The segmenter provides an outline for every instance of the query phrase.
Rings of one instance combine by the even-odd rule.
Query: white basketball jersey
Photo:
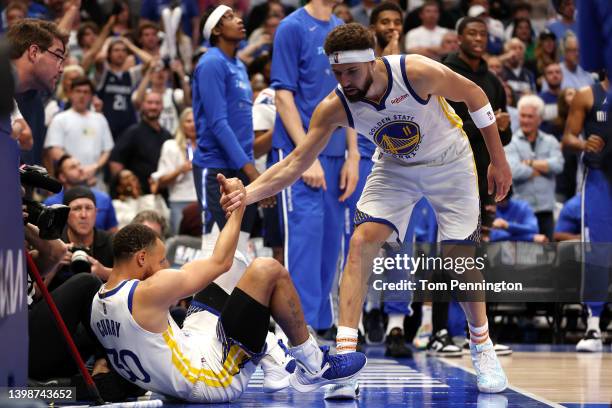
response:
[[[189,400],[198,400],[201,386],[219,387],[224,388],[230,384],[233,376],[224,371],[238,371],[238,367],[224,367],[214,373],[209,367],[220,365],[206,363],[206,359],[219,359],[215,350],[221,346],[214,345],[216,338],[198,335],[182,331],[168,313],[168,329],[162,333],[149,332],[138,325],[131,313],[133,294],[139,280],[128,280],[123,282],[110,291],[105,291],[104,285],[93,299],[91,315],[91,327],[105,349],[111,363],[120,375],[143,388]]]
[[[389,155],[410,163],[418,163],[427,162],[437,158],[454,143],[461,141],[465,143],[461,120],[443,97],[431,95],[425,100],[419,97],[410,85],[406,74],[405,63],[406,55],[395,55],[381,58],[385,65],[388,76],[387,90],[379,102],[362,99],[356,102],[349,102],[339,84],[336,93],[342,102],[347,114],[349,126],[376,144],[378,153]]]

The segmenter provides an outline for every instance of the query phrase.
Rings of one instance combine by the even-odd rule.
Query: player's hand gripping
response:
[[[492,195],[495,191],[495,201],[498,202],[502,200],[507,194],[512,183],[512,175],[510,167],[505,157],[501,161],[495,164],[493,162],[489,165],[487,177],[488,183],[488,193]]]
[[[238,209],[243,209],[246,205],[246,190],[240,179],[236,178],[227,179],[223,174],[217,174],[217,179],[220,186],[221,198],[220,202],[228,219],[232,212]],[[226,208],[228,204],[231,204],[231,208]]]

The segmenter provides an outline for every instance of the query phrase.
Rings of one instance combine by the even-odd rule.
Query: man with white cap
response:
[[[193,162],[194,179],[198,200],[206,216],[203,220],[205,232],[210,233],[215,223],[220,231],[226,223],[225,215],[219,204],[220,192],[215,178],[219,172],[228,178],[237,177],[246,185],[256,179],[259,174],[254,166],[253,147],[254,136],[252,114],[252,105],[253,95],[246,68],[236,56],[238,44],[245,38],[246,32],[241,18],[229,7],[222,5],[203,16],[203,37],[212,45],[198,63],[194,71],[192,88],[193,96],[193,106],[197,135],[197,147],[194,153]],[[242,225],[238,250],[243,251],[255,218],[256,206],[249,206],[246,210]]]
[[[512,178],[500,139],[494,112],[483,90],[474,83],[433,60],[417,55],[395,55],[375,59],[373,39],[370,32],[357,23],[338,26],[328,34],[324,48],[339,86],[318,105],[312,118],[307,137],[288,157],[269,169],[247,188],[247,203],[252,203],[277,193],[295,181],[314,161],[337,127],[351,127],[377,144],[373,167],[357,206],[355,218],[356,227],[351,239],[348,260],[340,285],[340,312],[336,348],[339,354],[354,354],[357,344],[357,327],[374,259],[382,243],[392,236],[403,238],[414,206],[421,197],[426,197],[436,212],[439,228],[438,239],[448,244],[443,248],[445,257],[475,256],[469,244],[479,240],[479,199],[477,175],[469,142],[462,128],[462,122],[444,98],[465,103],[476,126],[481,131],[491,158],[487,176],[489,193],[499,201],[508,193]],[[459,298],[470,326],[470,349],[480,392],[500,393],[507,387],[507,380],[488,335],[488,326],[483,297]],[[355,398],[358,390],[356,382],[336,383],[326,396],[338,398]],[[228,213],[241,205],[237,192],[222,196],[222,204]],[[449,270],[454,279],[474,278],[471,271],[464,275]],[[456,292],[459,297],[466,293]]]

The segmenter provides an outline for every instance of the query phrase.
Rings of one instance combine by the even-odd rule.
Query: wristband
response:
[[[476,127],[480,129],[484,128],[493,124],[496,122],[495,116],[492,108],[489,102],[486,105],[474,112],[469,112],[470,115]]]

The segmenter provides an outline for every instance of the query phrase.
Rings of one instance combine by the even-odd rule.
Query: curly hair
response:
[[[137,252],[154,246],[158,238],[157,234],[150,228],[141,224],[129,224],[117,232],[114,237],[112,244],[115,263],[128,260]]]
[[[339,51],[356,50],[362,50],[375,47],[374,38],[372,32],[362,25],[358,23],[350,23],[335,27],[327,36],[324,45],[325,54],[330,55],[335,52]]]

